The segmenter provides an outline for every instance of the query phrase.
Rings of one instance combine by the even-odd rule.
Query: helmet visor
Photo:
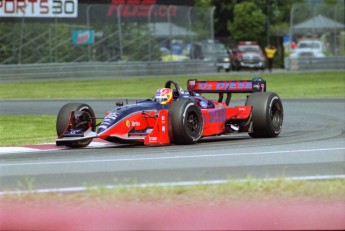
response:
[[[168,100],[167,96],[157,96],[155,97],[156,101],[156,102],[163,103],[167,101]]]

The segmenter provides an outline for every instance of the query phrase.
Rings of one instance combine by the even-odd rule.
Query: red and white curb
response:
[[[23,146],[6,146],[0,147],[0,155],[2,154],[21,153],[34,152],[41,151],[45,151],[60,150],[68,148],[64,146],[56,146],[55,143],[48,143],[46,144],[27,145]],[[111,146],[115,146],[113,145],[115,144],[104,141],[93,141],[86,147],[91,148],[104,147]]]

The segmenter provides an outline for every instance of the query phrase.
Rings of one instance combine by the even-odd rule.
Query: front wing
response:
[[[78,141],[97,138],[110,141],[117,140],[129,141],[142,142],[146,145],[165,145],[170,144],[170,141],[168,129],[168,110],[164,109],[159,111],[157,118],[153,127],[148,127],[144,130],[136,130],[136,123],[138,123],[138,115],[136,114],[127,117],[113,126],[108,129],[107,131],[100,134],[92,131],[91,128],[86,131],[81,135],[71,136],[70,134],[66,137],[61,137],[56,139],[56,145],[62,145],[66,142]],[[139,111],[138,114],[142,114]]]

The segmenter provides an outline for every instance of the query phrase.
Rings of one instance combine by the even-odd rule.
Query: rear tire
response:
[[[203,129],[203,120],[202,113],[200,109],[194,101],[188,100],[179,100],[173,102],[169,106],[169,112],[170,136],[173,143],[178,144],[193,144],[197,142],[201,138]]]
[[[251,94],[248,98],[245,105],[252,106],[252,112],[253,132],[248,134],[252,137],[257,138],[275,137],[279,135],[282,129],[283,119],[283,106],[281,100],[278,95],[274,93],[261,92]]]
[[[95,114],[93,110],[89,105],[81,103],[68,103],[61,108],[58,114],[56,124],[56,128],[57,136],[60,137],[65,133],[69,125],[68,124],[70,119],[70,115],[72,111],[78,111],[83,112],[82,116],[79,117],[80,121],[76,124],[75,123],[75,127],[80,126],[83,130],[87,130],[91,127],[92,131],[95,131],[96,127],[96,123]],[[87,140],[73,141],[68,141],[61,143],[60,141],[60,144],[73,148],[77,148],[84,147],[88,146],[92,141],[92,139],[85,139]]]

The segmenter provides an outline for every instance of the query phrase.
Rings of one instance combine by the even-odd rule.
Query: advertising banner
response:
[[[79,0],[79,3],[82,4],[122,4],[122,5],[126,4],[130,4],[141,5],[141,4],[146,5],[156,4],[159,5],[167,5],[186,6],[194,6],[194,0],[96,0],[98,1],[92,0]]]
[[[78,17],[78,0],[0,0],[0,17],[17,17],[40,18],[74,18]]]
[[[94,42],[94,31],[92,30],[75,30],[73,31],[72,32],[72,43],[76,45],[87,44],[93,44]]]
[[[112,0],[107,12],[107,16],[111,16],[118,13],[118,9],[122,17],[147,17],[150,15],[158,17],[168,17],[166,16],[175,17],[177,14],[177,5],[181,4],[181,2],[175,0],[175,1],[143,0]],[[190,4],[193,2],[184,1],[184,5]]]

